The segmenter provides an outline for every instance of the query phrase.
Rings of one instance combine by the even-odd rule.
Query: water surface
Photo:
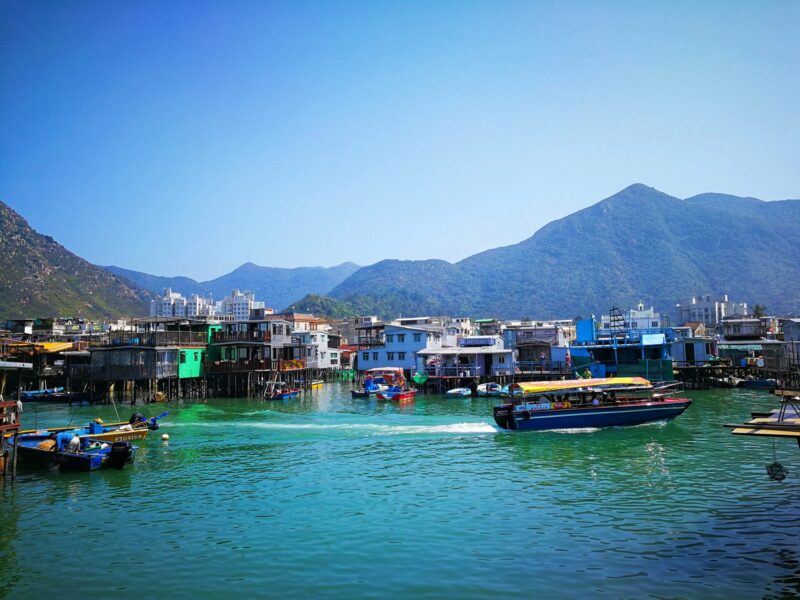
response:
[[[774,406],[773,397],[756,391],[715,391],[686,393],[696,401],[685,414],[673,422],[593,431],[512,433],[496,430],[491,418],[492,399],[423,397],[402,408],[349,397],[349,384],[331,384],[296,401],[218,400],[146,409],[171,411],[161,430],[170,434],[169,445],[161,445],[158,433],[142,444],[135,465],[124,470],[75,474],[22,469],[15,485],[3,487],[0,520],[0,593],[12,598],[38,598],[70,588],[82,598],[192,597],[425,597],[486,598],[497,597],[720,598],[788,597],[800,595],[799,537],[800,453],[793,442],[734,438],[721,424],[745,420],[751,411]],[[24,415],[25,426],[82,423],[95,416],[116,420],[113,406],[72,408],[30,403]],[[785,483],[769,482],[764,471],[774,454],[791,471]],[[125,419],[132,410],[117,406]]]

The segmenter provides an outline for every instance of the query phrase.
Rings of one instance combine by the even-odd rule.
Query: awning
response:
[[[509,388],[521,390],[524,395],[570,390],[587,389],[604,389],[647,388],[651,386],[651,382],[646,379],[638,377],[620,377],[616,378],[597,378],[570,380],[522,382],[513,384]]]

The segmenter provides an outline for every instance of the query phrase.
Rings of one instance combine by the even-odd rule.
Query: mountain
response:
[[[683,200],[636,183],[605,200],[545,226],[529,238],[517,244],[482,252],[454,264],[439,260],[407,261],[387,260],[359,270],[330,291],[331,298],[351,304],[360,314],[460,314],[477,316],[561,318],[605,312],[614,305],[627,309],[642,300],[665,312],[677,302],[698,293],[727,294],[734,300],[765,305],[772,313],[798,312],[800,301],[800,199],[770,202],[721,194],[703,194]]]
[[[267,305],[277,309],[288,307],[295,300],[307,294],[325,294],[358,270],[359,266],[349,262],[328,268],[323,267],[277,268],[259,266],[248,262],[227,274],[212,280],[202,282],[186,277],[167,277],[157,276],[112,266],[105,268],[110,272],[156,294],[162,294],[166,287],[187,296],[195,293],[220,299],[230,294],[233,289],[248,290],[253,291],[257,299],[265,301]]]
[[[149,294],[125,282],[105,270],[90,263],[70,252],[51,238],[37,233],[18,213],[0,201],[0,318],[25,318],[55,316],[116,317],[146,315],[148,310]]]

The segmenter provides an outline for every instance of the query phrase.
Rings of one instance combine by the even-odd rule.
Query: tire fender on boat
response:
[[[530,411],[526,410],[525,410],[523,411],[522,411],[521,415],[524,420],[528,420],[531,418],[531,414]]]

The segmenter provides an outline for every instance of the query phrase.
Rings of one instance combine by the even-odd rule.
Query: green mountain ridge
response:
[[[641,184],[635,184],[604,200],[549,224],[521,243],[477,253],[455,264],[444,261],[383,261],[361,269],[329,292],[332,298],[352,304],[363,314],[439,314],[492,315],[510,319],[532,314],[538,318],[554,318],[605,312],[613,305],[628,307],[642,301],[666,312],[678,301],[699,293],[728,294],[733,300],[764,304],[772,311],[791,313],[800,311],[800,227],[800,200],[770,202],[715,193],[702,194],[682,200]]]
[[[331,267],[309,267],[287,268],[265,267],[247,262],[231,272],[214,279],[202,282],[186,277],[176,277],[158,276],[113,266],[104,267],[110,272],[131,282],[131,284],[145,289],[157,295],[163,294],[164,288],[169,288],[186,296],[193,294],[221,299],[230,294],[233,289],[248,290],[253,291],[257,299],[265,301],[267,305],[279,309],[290,305],[292,301],[307,294],[325,294],[361,267],[350,262]]]
[[[145,291],[129,285],[123,280],[75,255],[49,237],[38,233],[18,213],[0,201],[0,318],[15,318],[47,317],[56,315],[92,318],[138,316],[147,314],[150,295]]]

